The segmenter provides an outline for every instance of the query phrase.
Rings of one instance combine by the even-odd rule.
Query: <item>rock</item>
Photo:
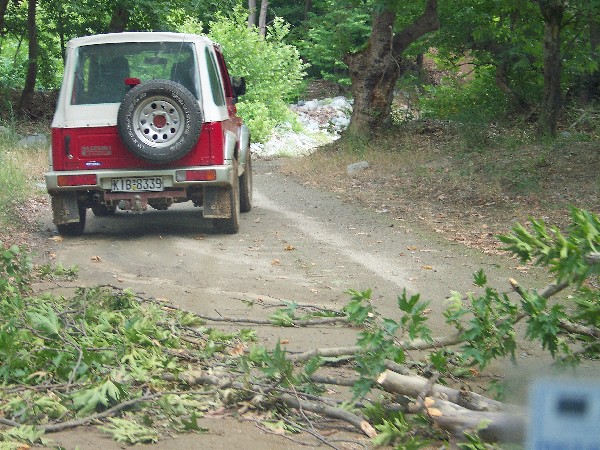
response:
[[[361,162],[354,163],[347,166],[347,173],[350,175],[359,172],[368,168],[370,164],[366,161],[359,161]]]
[[[25,137],[19,140],[18,145],[22,147],[38,147],[36,146],[42,147],[48,145],[48,138],[43,134],[37,133],[39,134],[33,134]]]
[[[332,99],[330,104],[329,105],[335,109],[350,109],[351,105],[345,97],[341,96]]]
[[[316,110],[319,106],[319,101],[317,100],[312,100],[305,102],[301,107],[307,110],[310,111]]]
[[[350,118],[349,118],[345,116],[339,116],[331,119],[330,122],[335,132],[340,132],[347,128],[350,122]]]
[[[346,129],[350,121],[350,116],[352,109],[352,103],[342,96],[320,100],[316,99],[306,101],[302,101],[290,106],[291,111],[297,115],[298,122],[302,125],[302,132],[294,131],[292,124],[281,124],[277,126],[268,142],[261,144],[252,143],[252,153],[258,157],[287,156],[304,156],[312,153],[320,146],[338,139],[341,132]]]

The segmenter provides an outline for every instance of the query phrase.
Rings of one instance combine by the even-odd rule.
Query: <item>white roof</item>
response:
[[[208,37],[193,34],[189,34],[170,32],[124,32],[118,33],[101,34],[74,38],[69,41],[66,47],[76,47],[85,45],[89,45],[109,43],[138,42],[155,42],[159,41],[178,42],[200,42],[210,46],[215,44]]]
[[[84,127],[111,126],[116,125],[120,103],[108,103],[88,105],[71,105],[68,99],[72,90],[73,78],[73,55],[78,47],[90,45],[101,44],[142,42],[191,42],[197,49],[209,48],[212,53],[214,47],[221,48],[207,37],[199,35],[169,32],[125,32],[96,35],[74,38],[67,43],[66,52],[67,57],[64,78],[51,127],[71,128]],[[201,82],[200,90],[201,104],[204,121],[214,121],[225,120],[228,116],[227,105],[217,105],[213,102],[210,86],[207,82]],[[209,80],[206,64],[204,51],[200,51],[196,54],[200,62],[200,79]]]

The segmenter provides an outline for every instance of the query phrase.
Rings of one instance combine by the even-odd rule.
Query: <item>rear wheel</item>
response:
[[[235,234],[239,231],[240,211],[240,187],[239,178],[237,175],[237,161],[234,161],[233,170],[233,183],[230,188],[226,188],[231,210],[231,216],[228,218],[223,218],[213,219],[213,227],[217,232],[227,234]]]
[[[91,207],[93,214],[98,217],[102,217],[111,216],[115,214],[116,210],[116,205],[109,206],[104,204],[99,204]]]
[[[84,230],[86,221],[86,214],[87,210],[85,206],[78,205],[79,222],[72,222],[64,224],[56,224],[59,234],[66,236],[78,236],[82,234]]]
[[[249,212],[252,208],[252,191],[253,187],[252,178],[252,167],[251,154],[249,150],[246,157],[246,162],[245,169],[244,173],[239,177],[240,191],[240,211],[243,213]]]

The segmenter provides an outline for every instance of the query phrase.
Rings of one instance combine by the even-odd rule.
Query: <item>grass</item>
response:
[[[526,223],[532,215],[559,226],[569,222],[569,205],[599,212],[600,184],[599,180],[600,158],[598,138],[590,133],[575,133],[540,143],[534,139],[534,131],[523,126],[513,129],[494,126],[473,126],[445,121],[419,120],[391,129],[385,134],[368,141],[345,137],[307,157],[291,161],[284,166],[284,170],[304,181],[324,187],[375,208],[385,204],[395,217],[407,220],[417,220],[466,244],[491,249],[499,246],[495,235],[507,232],[516,221]],[[346,173],[347,165],[361,160],[369,161],[369,169],[352,175]]]
[[[0,224],[5,227],[18,224],[22,220],[21,205],[30,199],[39,195],[40,191],[36,185],[42,181],[42,173],[47,165],[47,149],[41,146],[25,147],[18,145],[19,137],[15,132],[7,132],[0,135]]]

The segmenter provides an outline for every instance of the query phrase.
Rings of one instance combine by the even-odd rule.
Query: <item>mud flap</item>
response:
[[[63,193],[51,196],[53,215],[53,221],[55,225],[79,222],[80,220],[79,209],[77,201],[77,196],[75,192],[70,193]]]
[[[230,197],[228,188],[220,186],[205,186],[203,194],[203,218],[230,218],[232,214]]]

